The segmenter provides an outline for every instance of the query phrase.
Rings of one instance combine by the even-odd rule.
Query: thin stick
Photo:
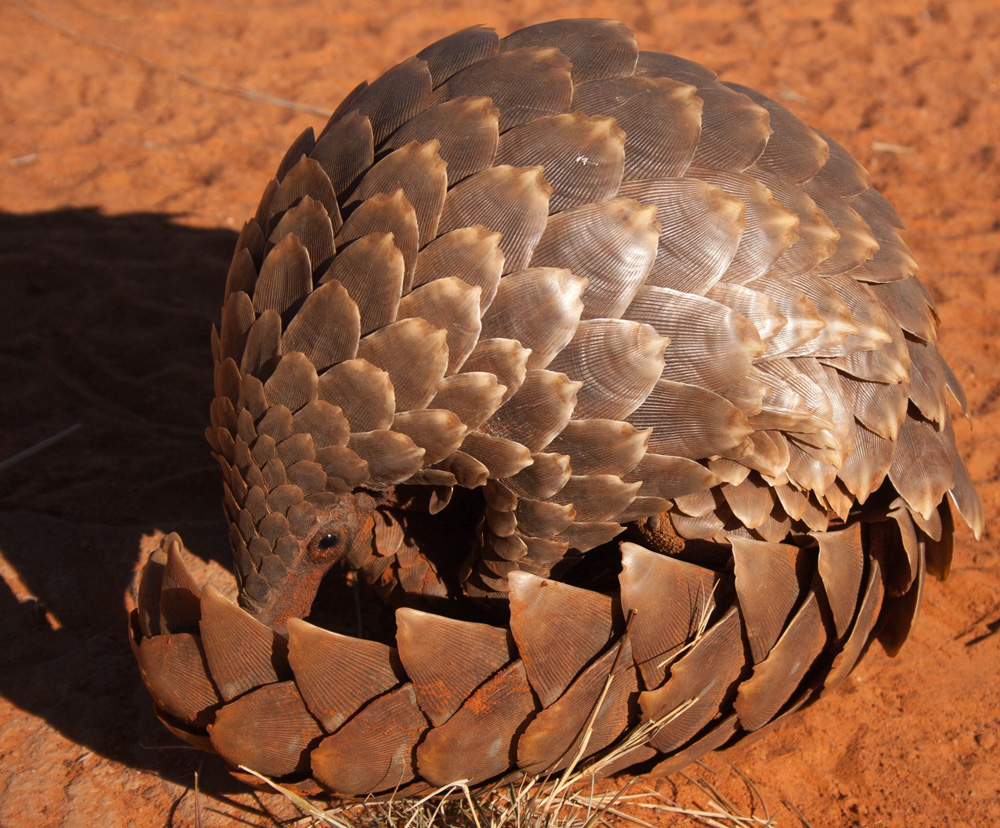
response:
[[[570,779],[577,764],[583,757],[593,731],[593,725],[610,689],[616,671],[623,655],[625,645],[629,637],[633,622],[637,611],[632,609],[629,613],[625,632],[619,642],[617,654],[605,682],[601,692],[593,707],[583,730],[583,737],[574,757],[570,764],[564,772],[561,779],[552,789],[544,806],[545,811],[549,809],[554,797],[572,783]],[[558,818],[558,810],[555,817]]]
[[[617,791],[611,800],[607,804],[600,808],[596,814],[582,828],[592,828],[596,821],[604,822],[603,817],[604,813],[610,813],[616,803],[632,785],[637,780],[634,776],[627,784]]]
[[[698,786],[703,788],[714,801],[717,806],[730,814],[744,816],[736,806],[713,785],[702,777],[699,781],[700,785]]]
[[[717,828],[730,828],[734,826],[753,826],[757,828],[766,828],[765,824],[754,818],[728,814],[719,810],[717,805],[715,811],[698,810],[689,808],[685,808],[679,805],[664,805],[644,803],[634,803],[634,807],[682,815],[701,821]],[[623,812],[612,810],[615,815],[627,817]],[[730,824],[728,826],[716,821],[720,819],[725,820]]]
[[[281,822],[262,799],[260,792],[257,790],[253,790],[250,795],[258,806],[260,810],[276,828],[282,828]],[[297,822],[307,818],[306,816],[302,816],[295,820]]]
[[[419,814],[419,809],[426,803],[435,797],[441,794],[446,794],[454,789],[458,789],[467,788],[468,780],[464,779],[441,787],[425,796],[412,805],[411,812],[411,816],[403,828],[409,828]],[[431,817],[429,824],[433,824],[433,822],[437,817],[438,813],[442,810],[447,797],[442,795]]]
[[[701,614],[699,618],[698,627],[692,639],[684,644],[675,652],[657,665],[660,668],[665,667],[678,659],[681,655],[694,646],[702,639],[707,629],[709,620],[715,605],[713,599],[715,591],[719,584],[718,580],[713,586],[702,609]],[[698,588],[700,593],[701,587]]]
[[[355,574],[353,594],[355,607],[357,634],[358,639],[363,638],[363,616],[360,589],[360,579]]]
[[[51,446],[67,437],[82,427],[82,423],[77,423],[60,432],[41,441],[23,450],[0,462],[0,472],[7,470],[23,460]]]
[[[187,83],[224,94],[232,95],[287,109],[295,110],[329,117],[333,110],[307,105],[276,97],[244,87],[233,86],[206,80],[190,73],[172,68],[110,43],[92,38],[63,25],[24,3],[18,0],[17,5],[34,19],[78,42],[119,55],[137,62],[147,68],[171,75]]]
[[[145,750],[178,750],[199,751],[202,749],[189,745],[148,745],[141,742],[137,742],[139,747]]]
[[[195,824],[196,828],[201,828],[201,815],[200,798],[199,777],[199,773],[195,770],[194,775],[195,803]]]
[[[259,779],[289,800],[304,813],[310,816],[336,828],[350,828],[344,824],[334,819],[301,796],[275,782],[269,778],[255,771],[244,765],[240,765],[239,769],[244,771]]]
[[[476,803],[473,800],[468,785],[462,785],[462,790],[469,805],[472,818],[477,828],[482,828],[478,816]]]
[[[787,799],[783,799],[784,803],[799,819],[805,828],[813,828],[812,824],[809,821],[793,803]]]
[[[747,775],[729,761],[728,763],[730,767],[744,782],[751,794],[751,802],[755,798],[760,802],[763,809],[765,820],[769,824],[773,821],[767,803],[757,787]]]

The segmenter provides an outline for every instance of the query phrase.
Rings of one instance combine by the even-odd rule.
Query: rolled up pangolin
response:
[[[236,245],[213,349],[216,383],[207,438],[221,467],[239,600],[195,584],[171,535],[143,570],[130,626],[133,647],[158,715],[175,734],[238,765],[313,790],[348,796],[415,793],[458,781],[475,787],[517,774],[544,775],[568,767],[664,774],[772,723],[843,681],[874,637],[895,654],[916,619],[925,572],[947,575],[954,529],[949,497],[978,538],[985,517],[953,439],[948,394],[968,413],[961,386],[936,349],[938,317],[899,232],[904,223],[845,150],[766,97],[681,58],[638,50],[631,31],[617,21],[569,20],[531,26],[504,37],[478,26],[445,38],[348,95],[318,136],[307,129],[288,150]],[[622,744],[644,722],[647,739]],[[356,622],[351,590],[366,602]]]

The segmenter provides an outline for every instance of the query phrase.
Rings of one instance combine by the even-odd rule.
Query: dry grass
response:
[[[778,828],[777,816],[754,783],[737,769],[732,769],[748,788],[750,807],[740,807],[708,780],[709,770],[697,764],[693,775],[685,773],[679,775],[704,795],[704,802],[682,804],[649,787],[635,792],[636,777],[610,789],[598,790],[591,768],[557,780],[527,779],[483,792],[472,792],[463,781],[436,790],[420,799],[394,799],[362,802],[326,810],[269,779],[244,767],[295,805],[303,816],[291,824],[312,828],[331,826],[335,828],[590,828],[633,825],[648,828],[663,828],[666,824],[708,826],[712,828]],[[789,803],[789,809],[804,828],[811,826]]]

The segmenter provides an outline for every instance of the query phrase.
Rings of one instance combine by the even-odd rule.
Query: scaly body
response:
[[[498,37],[478,27],[444,39],[348,96],[317,139],[310,129],[290,149],[237,243],[214,347],[216,392],[208,438],[222,468],[240,605],[192,583],[170,538],[145,571],[132,626],[135,651],[161,717],[176,732],[232,763],[350,796],[565,768],[609,674],[614,675],[584,755],[599,755],[637,725],[692,703],[610,767],[665,773],[808,702],[846,676],[873,634],[895,652],[916,616],[924,573],[947,574],[953,529],[948,495],[978,535],[982,509],[955,448],[946,394],[964,404],[960,386],[936,350],[936,313],[899,231],[903,223],[846,152],[774,102],[680,58],[638,51],[630,31],[610,21],[558,21]],[[396,628],[369,642],[317,627],[320,584],[345,568],[357,572],[396,612]]]

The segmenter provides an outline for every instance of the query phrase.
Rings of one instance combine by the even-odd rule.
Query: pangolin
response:
[[[916,619],[925,572],[946,576],[955,532],[949,498],[978,538],[984,511],[954,443],[948,396],[969,414],[960,384],[936,349],[938,316],[900,232],[904,223],[846,151],[777,102],[682,58],[642,51],[624,24],[602,20],[564,20],[527,27],[500,39],[491,28],[471,27],[437,42],[347,95],[318,136],[309,128],[292,143],[237,242],[212,343],[215,393],[207,437],[221,473],[239,600],[195,583],[171,534],[143,569],[130,624],[132,645],[158,715],[172,732],[226,760],[309,790],[348,796],[415,793],[458,782],[477,787],[515,774],[546,774],[570,766],[661,775],[778,720],[843,681],[874,637],[895,654]],[[365,627],[354,620],[351,593],[364,598]]]

